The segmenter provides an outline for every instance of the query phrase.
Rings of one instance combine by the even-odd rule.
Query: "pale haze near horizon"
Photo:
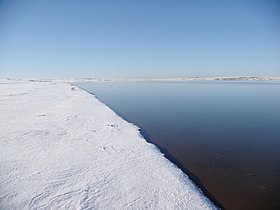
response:
[[[0,5],[0,77],[168,77],[201,76],[228,76],[237,75],[260,76],[280,76],[280,2],[275,0],[216,1],[91,1],[13,1],[1,0]]]

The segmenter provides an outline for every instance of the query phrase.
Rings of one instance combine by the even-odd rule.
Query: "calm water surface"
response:
[[[94,94],[122,117],[143,129],[149,136],[149,140],[153,142],[160,147],[167,149],[167,152],[184,171],[190,175],[193,179],[211,198],[219,203],[226,209],[280,209],[280,84],[264,82],[230,82],[215,81],[211,82],[118,82],[96,83],[84,83],[79,86]]]

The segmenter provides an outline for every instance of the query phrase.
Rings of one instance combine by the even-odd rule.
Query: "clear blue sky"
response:
[[[44,0],[24,1],[0,0],[0,77],[116,77],[133,76],[137,77],[150,76],[189,76],[264,75],[280,75],[280,0],[236,0],[232,1],[220,0],[199,0],[187,1],[171,0],[167,1],[161,0],[117,0],[113,1],[105,0]]]

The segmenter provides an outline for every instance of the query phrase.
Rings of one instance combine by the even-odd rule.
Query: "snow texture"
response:
[[[41,81],[14,81],[1,79],[0,84],[0,185],[0,209],[139,209],[217,209],[190,180],[184,173],[168,160],[160,152],[153,144],[147,143],[139,133],[138,127],[125,121],[92,95],[65,82]]]

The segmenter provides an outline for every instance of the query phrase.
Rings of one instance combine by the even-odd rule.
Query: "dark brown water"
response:
[[[142,128],[142,133],[164,151],[169,158],[190,175],[193,179],[211,199],[226,209],[254,210],[263,209],[280,209],[280,83],[252,82],[230,82],[136,82],[114,83],[87,83],[78,85],[96,95],[102,101],[124,118]]]

